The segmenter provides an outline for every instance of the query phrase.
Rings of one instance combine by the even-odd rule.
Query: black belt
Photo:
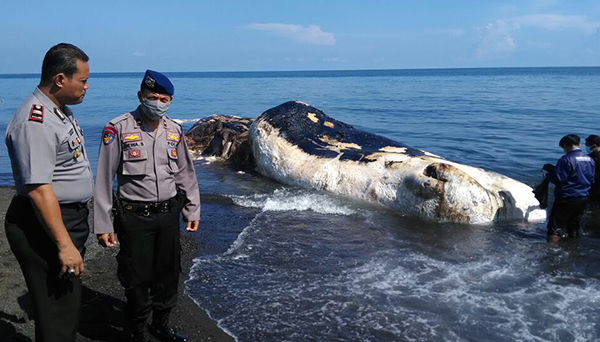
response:
[[[90,201],[85,201],[87,202],[67,203],[59,203],[60,208],[63,209],[80,209],[87,208],[88,202]],[[31,203],[31,201],[28,196],[19,195],[14,196],[20,201],[24,203]]]
[[[159,202],[132,202],[121,200],[123,209],[126,212],[131,212],[136,213],[143,216],[148,216],[152,213],[167,213],[172,211],[175,206],[176,202],[176,197],[171,198],[171,199]]]
[[[61,208],[66,209],[80,209],[87,208],[88,202],[83,202],[79,203],[61,203],[59,204]]]

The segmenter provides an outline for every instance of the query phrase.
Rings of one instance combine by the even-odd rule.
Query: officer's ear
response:
[[[142,92],[140,91],[138,91],[137,96],[138,96],[138,100],[139,100],[141,104],[142,100]]]
[[[63,73],[59,73],[55,75],[53,79],[54,83],[54,85],[58,87],[58,88],[62,88],[67,80],[67,78],[65,74]]]

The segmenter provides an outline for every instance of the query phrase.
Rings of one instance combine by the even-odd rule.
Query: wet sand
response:
[[[85,266],[82,315],[78,331],[77,341],[121,341],[123,325],[123,317],[122,310],[125,304],[124,292],[116,276],[117,264],[115,258],[118,248],[104,249],[98,245],[94,236],[90,235],[86,245]],[[17,341],[34,341],[34,323],[32,319],[31,305],[22,273],[6,239],[4,227],[4,219],[9,203],[15,192],[12,188],[0,187],[0,291],[2,298],[0,305],[0,342]],[[180,281],[178,304],[171,316],[171,323],[191,341],[233,341],[233,339],[218,327],[215,322],[184,293],[183,284],[187,278],[192,261],[197,254],[199,246],[198,240],[190,233],[183,232],[181,237],[183,274]]]

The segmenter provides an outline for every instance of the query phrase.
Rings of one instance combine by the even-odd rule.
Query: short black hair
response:
[[[560,140],[559,145],[562,148],[567,147],[571,147],[580,145],[580,137],[574,134],[570,134],[565,136]]]
[[[590,135],[585,139],[586,145],[586,146],[590,146],[594,145],[598,147],[600,147],[600,136],[596,135]]]
[[[70,79],[77,70],[77,61],[80,60],[84,62],[88,62],[89,58],[81,49],[71,44],[65,43],[59,43],[48,50],[43,60],[41,76],[41,84],[45,85],[51,83],[53,78],[56,74],[63,73]]]

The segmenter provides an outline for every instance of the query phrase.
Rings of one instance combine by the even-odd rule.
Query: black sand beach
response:
[[[87,250],[85,258],[85,268],[82,315],[78,331],[78,341],[120,341],[123,321],[122,311],[125,301],[123,290],[116,277],[116,263],[115,256],[119,248],[104,250],[97,243],[95,238],[91,234],[87,244]],[[0,291],[2,298],[0,305],[0,342],[17,341],[34,341],[34,325],[31,314],[31,306],[22,274],[18,264],[7,243],[4,227],[5,214],[15,189],[0,186]],[[215,322],[184,293],[183,283],[187,278],[192,261],[198,250],[199,244],[195,237],[189,233],[181,233],[183,274],[180,283],[180,293],[178,305],[172,314],[172,323],[192,341],[233,341],[233,339],[218,327]]]

